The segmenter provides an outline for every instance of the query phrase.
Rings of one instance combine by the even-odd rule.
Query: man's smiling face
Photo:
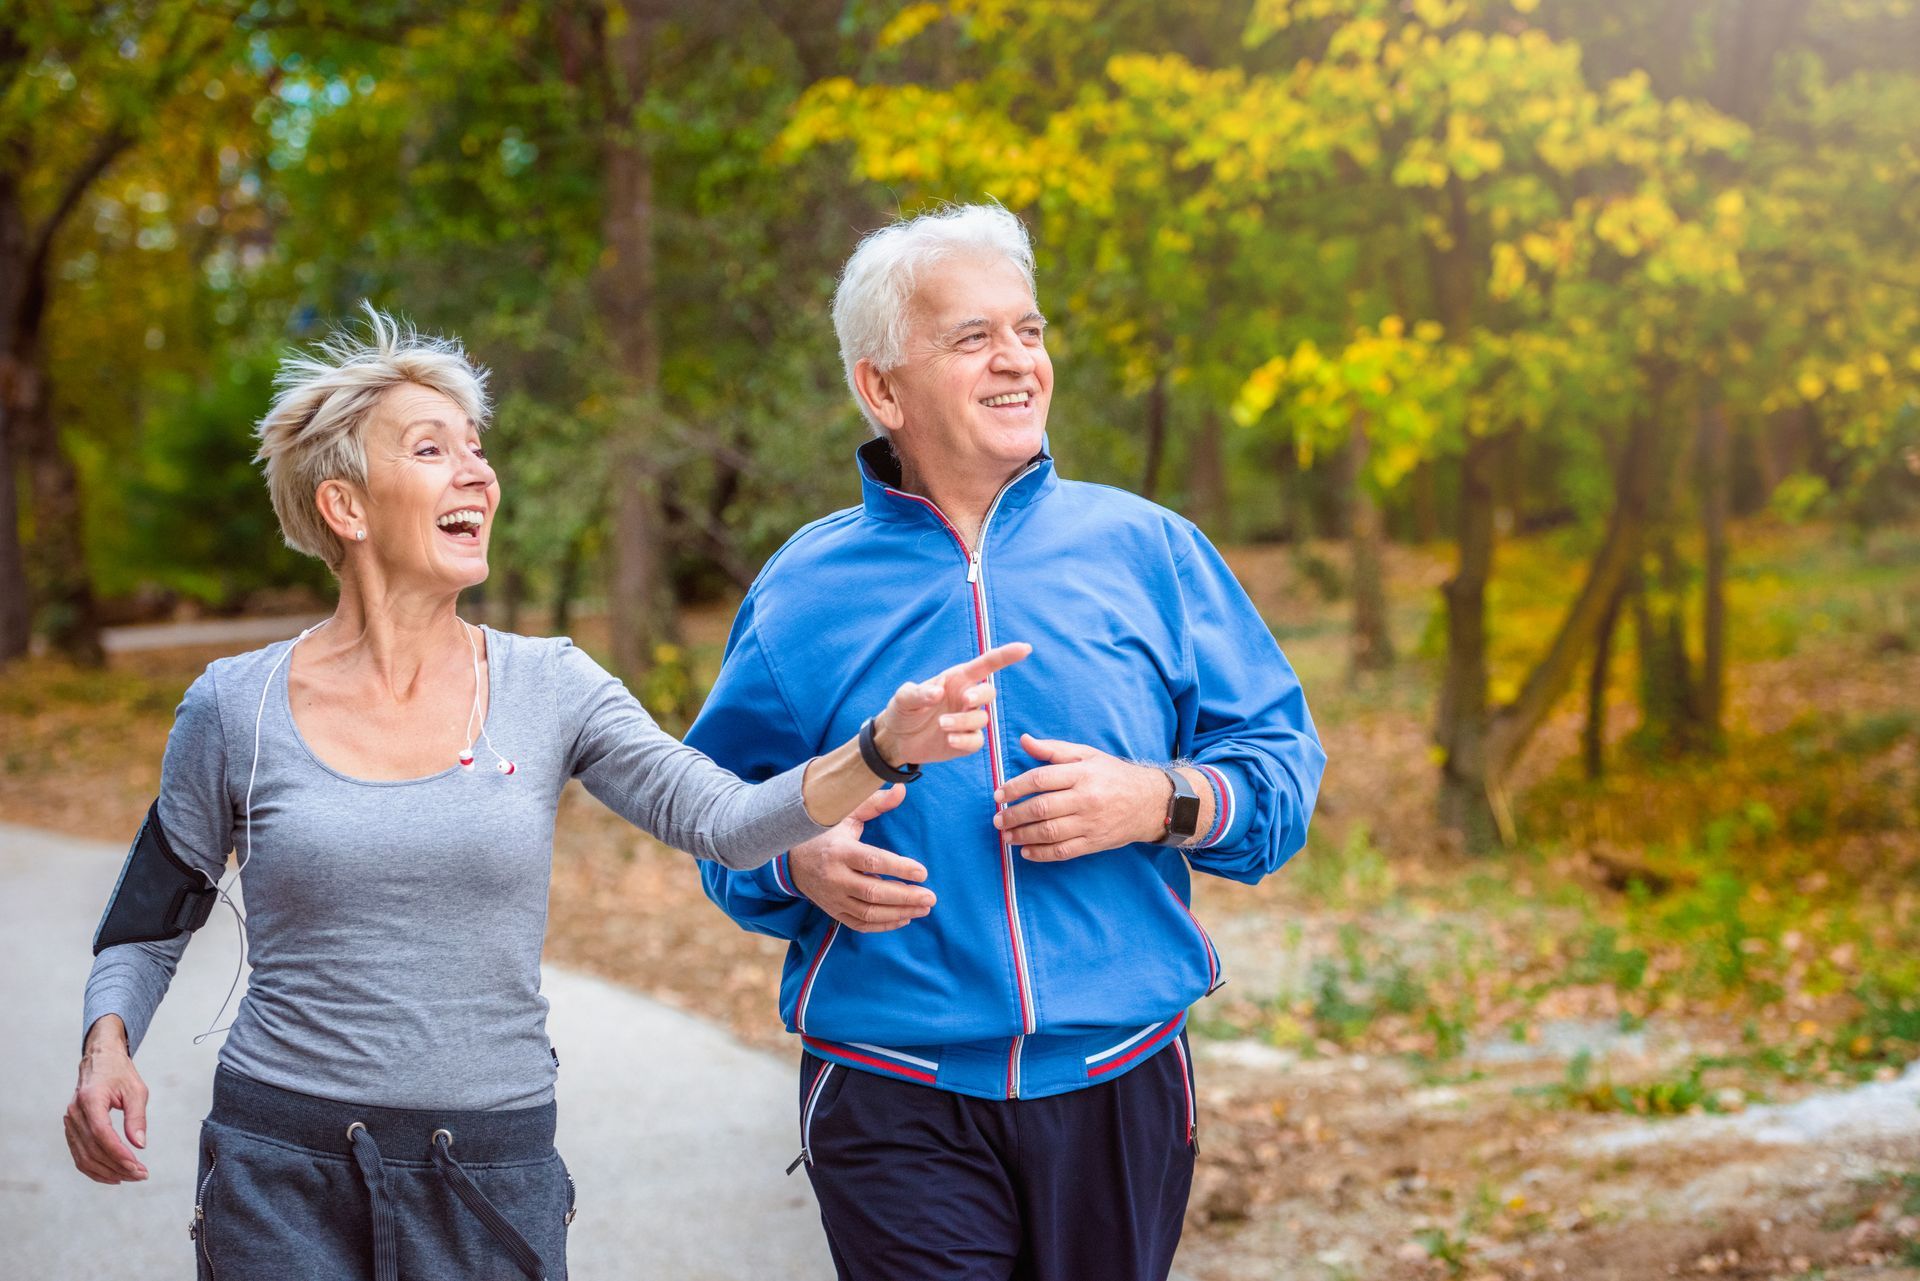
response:
[[[961,255],[941,261],[923,273],[913,298],[906,361],[886,375],[895,397],[894,413],[882,415],[900,453],[921,474],[957,480],[1003,479],[1042,449],[1054,374],[1044,344],[1045,323],[1023,274],[1013,263],[995,256]]]

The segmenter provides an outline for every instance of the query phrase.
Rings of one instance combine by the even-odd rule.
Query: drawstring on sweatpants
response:
[[[431,1137],[433,1163],[460,1199],[488,1229],[530,1281],[542,1281],[543,1272],[540,1258],[522,1235],[508,1222],[451,1154],[453,1136],[446,1129],[437,1129]]]
[[[544,1271],[538,1254],[489,1199],[451,1153],[453,1137],[447,1129],[437,1129],[431,1137],[430,1160],[460,1200],[488,1230],[529,1281],[543,1281]],[[399,1281],[395,1215],[379,1147],[365,1124],[355,1121],[347,1129],[353,1155],[368,1191],[372,1214],[375,1281]]]
[[[399,1281],[397,1246],[393,1205],[379,1148],[370,1131],[362,1122],[356,1121],[349,1125],[347,1134],[353,1155],[368,1192],[371,1211],[375,1281]]]

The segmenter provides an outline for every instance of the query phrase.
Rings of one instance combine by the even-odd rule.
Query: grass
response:
[[[1592,1052],[1581,1050],[1569,1064],[1565,1079],[1546,1088],[1542,1093],[1556,1106],[1596,1113],[1628,1113],[1646,1116],[1673,1116],[1699,1112],[1715,1113],[1729,1110],[1717,1093],[1702,1082],[1706,1066],[1695,1061],[1678,1076],[1617,1085],[1603,1070],[1595,1080]]]

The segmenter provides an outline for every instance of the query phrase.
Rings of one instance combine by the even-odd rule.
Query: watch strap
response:
[[[1158,844],[1180,846],[1192,840],[1198,830],[1199,796],[1189,780],[1176,768],[1164,765],[1159,767],[1168,778],[1172,786],[1163,831],[1157,840]]]
[[[913,764],[903,764],[897,767],[886,761],[880,752],[874,739],[873,718],[868,718],[861,726],[858,736],[858,747],[863,760],[870,771],[885,782],[899,784],[909,783],[919,779],[923,772],[920,766]]]

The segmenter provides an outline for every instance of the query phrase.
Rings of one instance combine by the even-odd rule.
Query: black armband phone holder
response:
[[[182,861],[173,851],[160,822],[157,799],[151,807],[132,845],[95,936],[92,951],[97,956],[103,949],[121,944],[164,941],[197,930],[207,922],[219,892],[198,869]]]

